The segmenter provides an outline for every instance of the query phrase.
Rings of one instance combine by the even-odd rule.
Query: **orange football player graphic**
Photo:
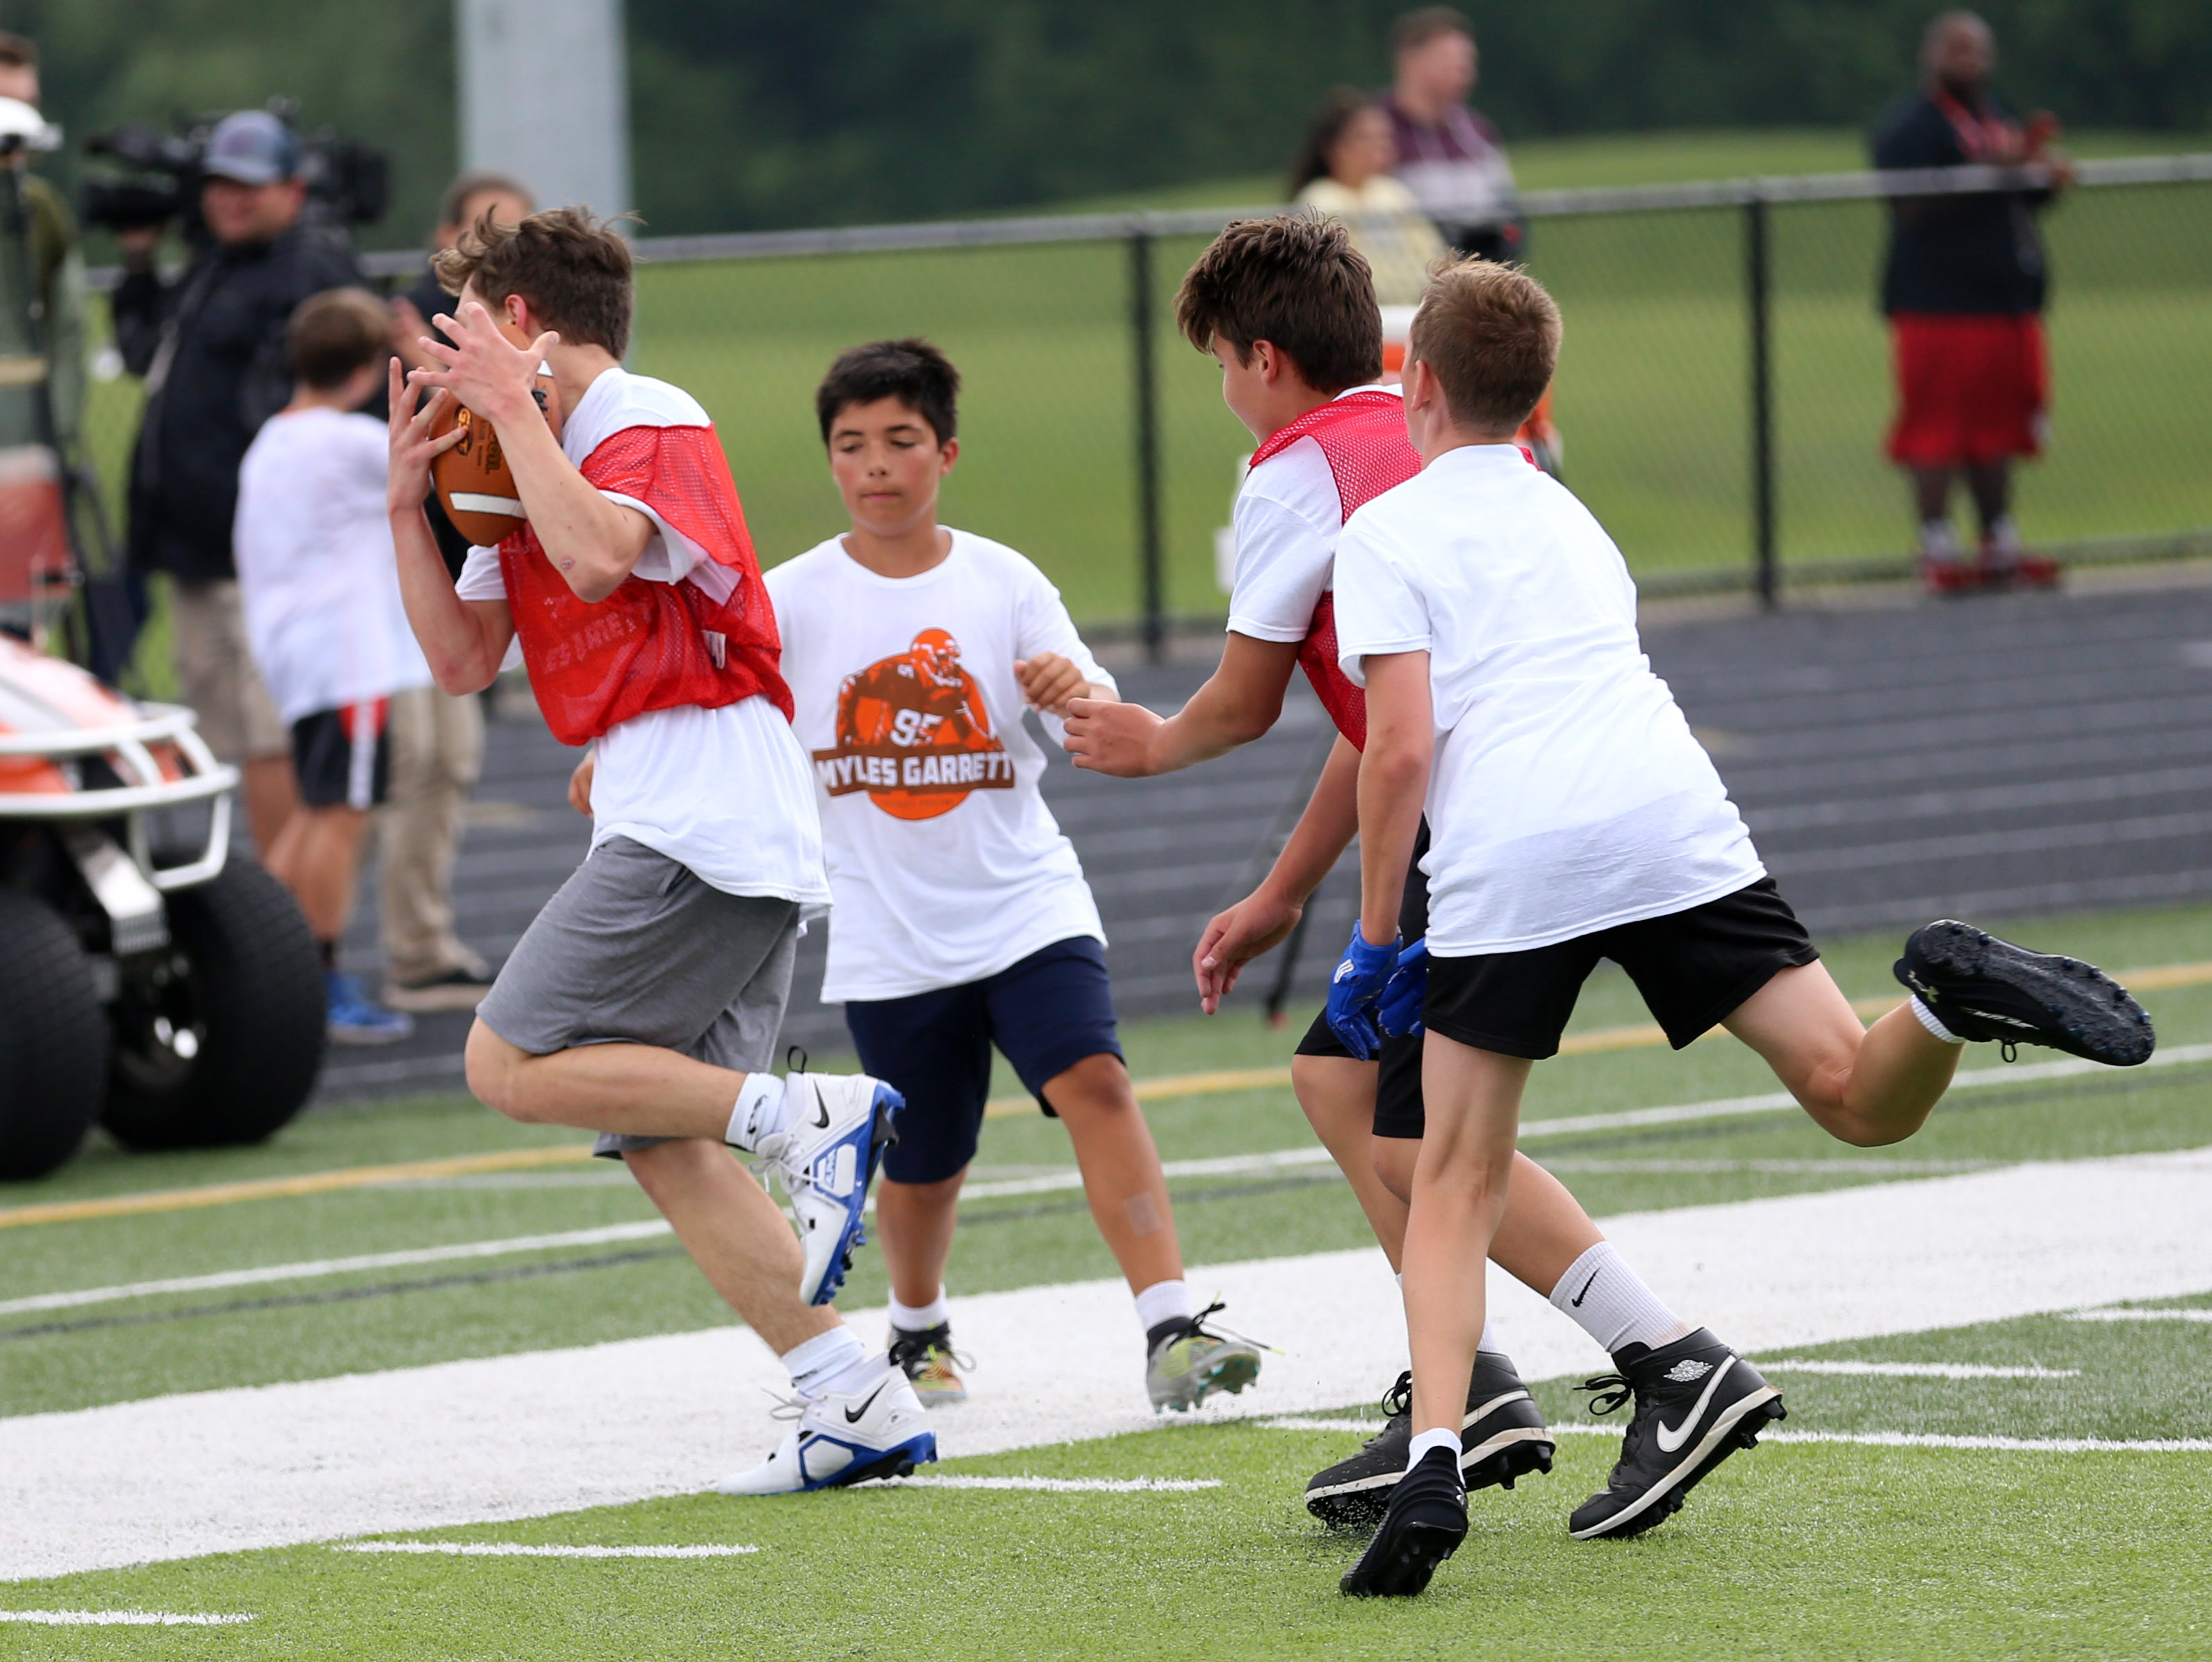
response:
[[[907,652],[878,660],[842,682],[836,719],[834,748],[811,752],[819,779],[832,798],[865,791],[875,805],[896,817],[915,821],[941,816],[960,804],[972,789],[1012,789],[1015,783],[1014,764],[996,736],[980,688],[961,665],[958,643],[947,631],[931,628],[918,633]]]

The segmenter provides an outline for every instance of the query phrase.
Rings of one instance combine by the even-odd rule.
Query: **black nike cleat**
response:
[[[1411,1597],[1424,1592],[1438,1565],[1452,1556],[1467,1535],[1468,1523],[1465,1490],[1449,1449],[1431,1448],[1395,1486],[1374,1537],[1354,1567],[1340,1579],[1340,1591],[1353,1597]]]
[[[1541,1415],[1507,1356],[1494,1351],[1477,1354],[1463,1423],[1461,1466],[1464,1487],[1470,1491],[1500,1484],[1510,1490],[1519,1477],[1551,1471],[1555,1447]],[[1389,1416],[1382,1430],[1357,1453],[1314,1476],[1305,1491],[1308,1511],[1332,1528],[1372,1527],[1380,1519],[1405,1471],[1410,1441],[1411,1374],[1404,1373],[1382,1401]]]
[[[1631,1361],[1617,1355],[1621,1372],[1590,1380],[1577,1389],[1595,1392],[1592,1413],[1606,1415],[1633,1398],[1634,1406],[1621,1453],[1605,1489],[1589,1498],[1571,1515],[1570,1532],[1577,1539],[1632,1538],[1659,1525],[1680,1507],[1686,1492],[1735,1450],[1755,1447],[1758,1433],[1787,1414],[1778,1394],[1750,1363],[1703,1328]]]
[[[2149,1016],[2125,989],[2094,966],[2070,957],[2036,954],[1956,920],[1940,920],[1917,929],[1909,938],[1893,974],[1952,1034],[1963,1040],[2004,1045],[2035,1044],[2116,1067],[2139,1065],[2152,1055],[2156,1038]]]

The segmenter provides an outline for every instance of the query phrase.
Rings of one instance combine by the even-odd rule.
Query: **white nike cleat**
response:
[[[916,1465],[936,1460],[936,1438],[927,1424],[927,1414],[902,1371],[886,1362],[883,1371],[859,1389],[847,1393],[828,1392],[809,1403],[793,1399],[779,1414],[796,1413],[799,1423],[761,1465],[722,1479],[715,1487],[725,1495],[753,1495],[797,1493],[909,1474]]]
[[[863,1222],[868,1190],[879,1166],[882,1150],[896,1139],[893,1119],[905,1101],[890,1086],[865,1075],[841,1076],[794,1072],[785,1078],[793,1110],[787,1129],[762,1138],[753,1150],[780,1174],[798,1222],[805,1259],[799,1295],[811,1306],[832,1302],[850,1266],[851,1251],[866,1241]]]

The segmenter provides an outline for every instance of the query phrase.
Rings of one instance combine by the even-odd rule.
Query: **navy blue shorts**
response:
[[[884,1155],[883,1175],[900,1183],[925,1184],[949,1179],[967,1168],[976,1150],[992,1076],[992,1049],[994,1043],[1048,1115],[1054,1112],[1042,1089],[1053,1078],[1094,1054],[1121,1055],[1103,945],[1092,937],[1056,942],[983,980],[889,1000],[847,1002],[844,1014],[864,1071],[902,1093],[907,1105],[897,1119],[898,1142]]]

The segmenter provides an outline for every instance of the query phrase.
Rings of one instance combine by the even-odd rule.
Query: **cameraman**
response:
[[[264,110],[228,115],[211,132],[202,163],[201,211],[211,240],[178,282],[164,284],[153,267],[161,227],[120,231],[126,274],[112,298],[116,340],[128,369],[145,378],[146,405],[131,469],[128,555],[133,570],[168,574],[176,671],[184,701],[198,713],[200,731],[218,758],[242,764],[249,829],[264,855],[295,803],[288,734],[252,663],[246,639],[231,544],[240,464],[257,429],[290,395],[283,346],[288,319],[309,295],[363,282],[342,234],[301,221],[307,197],[297,137],[284,122]]]

